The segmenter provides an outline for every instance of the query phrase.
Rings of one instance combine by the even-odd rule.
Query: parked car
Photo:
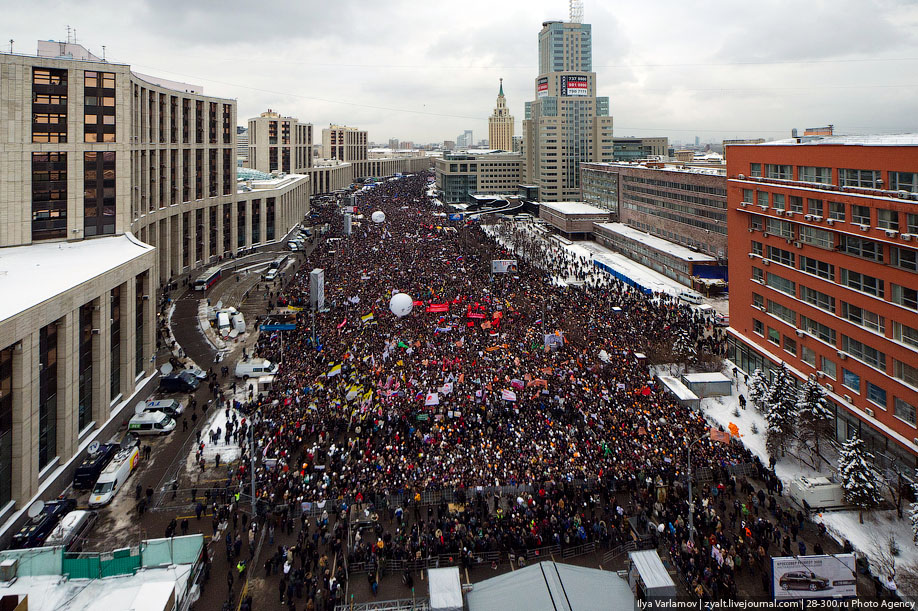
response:
[[[160,390],[167,392],[194,392],[200,384],[200,380],[191,373],[184,370],[183,372],[162,377],[160,380]]]
[[[187,367],[182,371],[190,373],[200,380],[204,380],[208,378],[208,374],[200,368],[196,366]]]
[[[729,315],[719,314],[719,313],[715,315],[714,322],[715,326],[722,327],[729,327],[730,321]]]
[[[13,536],[10,547],[12,549],[19,549],[37,547],[43,545],[46,539],[57,525],[63,516],[76,509],[76,501],[72,499],[59,499],[46,502],[40,513],[30,520]]]
[[[806,590],[813,591],[831,589],[830,580],[808,571],[796,571],[783,574],[779,579],[779,584],[782,589],[787,590]]]
[[[145,411],[132,417],[129,421],[128,426],[129,432],[138,435],[164,435],[170,433],[175,429],[176,425],[175,421],[167,415],[161,412],[147,412]]]
[[[100,445],[97,453],[88,455],[77,468],[74,475],[73,488],[80,490],[89,489],[94,485],[100,474],[112,459],[119,449],[119,445],[114,443]]]

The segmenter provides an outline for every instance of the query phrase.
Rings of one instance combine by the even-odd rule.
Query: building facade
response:
[[[592,69],[592,33],[590,24],[555,21],[546,21],[539,34],[539,74],[535,81],[535,101],[527,102],[523,126],[524,182],[539,186],[541,201],[575,201],[580,199],[580,163],[613,161],[612,119],[609,115],[609,98],[596,96],[596,76]]]
[[[236,177],[236,108],[233,100],[202,95],[201,87],[136,74],[126,65],[102,61],[77,44],[43,42],[37,56],[0,54],[0,172],[0,355],[0,524],[24,508],[43,486],[51,491],[70,475],[92,439],[108,440],[132,408],[131,397],[154,375],[156,290],[164,281],[284,233],[305,215],[308,205],[308,179],[263,191],[257,206],[248,197],[240,197]],[[247,218],[259,218],[257,237]],[[240,214],[247,234],[239,239]]]
[[[522,158],[519,154],[499,152],[478,154],[447,154],[435,161],[437,186],[445,203],[466,203],[472,201],[471,194],[513,195],[517,193],[522,174]]]
[[[729,147],[728,163],[731,299],[730,356],[746,372],[785,363],[799,379],[814,378],[824,385],[835,407],[836,437],[841,441],[858,434],[883,461],[915,468],[918,454],[918,135],[859,137],[807,137],[763,144]]]
[[[353,127],[331,125],[322,130],[322,153],[324,158],[337,160],[343,162],[350,162],[367,159],[368,142],[367,137],[367,132]]]
[[[278,172],[301,174],[307,174],[313,159],[312,141],[313,137],[313,125],[306,123],[300,123],[297,118],[283,116],[269,109],[258,117],[249,119],[248,124],[248,158],[245,166],[265,173]]]
[[[489,119],[489,147],[494,150],[513,151],[514,125],[514,117],[510,115],[507,106],[502,84],[502,79],[500,79],[500,88],[495,109]]]
[[[727,225],[726,176],[721,170],[688,168],[660,163],[612,163],[608,164],[586,164],[582,165],[583,202],[610,210],[620,222],[683,246],[699,250],[723,261],[727,255]]]
[[[664,137],[647,138],[627,137],[615,137],[613,140],[613,156],[615,161],[623,161],[627,162],[645,160],[656,157],[662,160],[667,157],[669,147],[668,138]]]

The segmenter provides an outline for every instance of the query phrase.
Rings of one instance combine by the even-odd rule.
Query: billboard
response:
[[[543,77],[538,79],[537,80],[537,98],[542,98],[548,96],[548,77]]]
[[[352,233],[352,214],[344,214],[344,234],[349,237]]]
[[[506,273],[513,273],[517,272],[517,260],[492,260],[491,265],[491,274]]]
[[[584,75],[561,75],[561,96],[588,96],[589,84],[588,77]]]
[[[316,268],[310,272],[309,280],[310,292],[310,307],[314,310],[320,310],[324,308],[324,269]]]
[[[784,600],[795,599],[853,597],[857,595],[855,558],[853,554],[785,557],[772,557],[773,591],[775,600]]]

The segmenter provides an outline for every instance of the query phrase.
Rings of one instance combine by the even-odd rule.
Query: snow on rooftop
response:
[[[624,161],[620,162],[591,162],[588,166],[598,166],[628,168],[636,168],[660,171],[676,172],[717,176],[726,176],[726,169],[722,167],[701,167],[693,165],[687,165],[695,162],[665,162],[661,167],[660,162],[651,162],[641,161],[629,162]]]
[[[594,223],[597,226],[654,249],[680,259],[692,262],[716,262],[716,258],[705,254],[696,252],[686,247],[630,227],[622,223]]]
[[[89,239],[72,242],[57,242],[0,248],[0,310],[0,321],[5,320],[30,308],[38,305],[154,250],[152,246],[141,243],[132,234],[128,233],[121,236]]]
[[[610,211],[581,202],[540,202],[540,206],[550,209],[562,214],[597,214],[608,215]]]
[[[683,378],[690,383],[703,383],[732,381],[730,380],[732,379],[721,372],[704,372],[700,373],[689,373],[683,374]]]
[[[751,145],[752,146],[787,145],[801,146],[806,145],[831,145],[874,146],[918,146],[918,133],[905,133],[903,134],[848,135],[818,136],[802,136],[800,141],[794,138],[780,140]]]
[[[677,296],[683,293],[693,293],[695,292],[677,281],[640,264],[624,255],[613,251],[595,242],[581,241],[562,246],[576,254],[599,262],[624,275],[646,288],[656,292],[664,293],[671,296]]]

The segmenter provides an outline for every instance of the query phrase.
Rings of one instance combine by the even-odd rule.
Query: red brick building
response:
[[[800,380],[813,375],[824,385],[836,407],[836,436],[840,441],[856,433],[867,441],[882,463],[890,461],[914,467],[918,453],[918,134],[894,136],[841,137],[806,137],[762,144],[730,146],[727,157],[730,300],[730,358],[747,372],[785,362]]]

